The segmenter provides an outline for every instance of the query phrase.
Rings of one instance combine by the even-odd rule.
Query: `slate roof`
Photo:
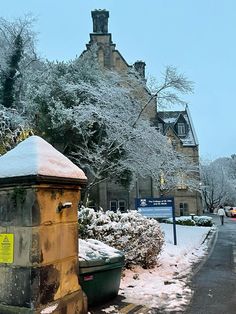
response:
[[[157,114],[157,118],[158,122],[164,122],[164,133],[165,135],[167,131],[170,127],[176,135],[180,140],[182,142],[183,146],[197,146],[198,144],[198,140],[196,134],[191,117],[188,107],[186,105],[186,109],[182,111],[159,111]],[[178,135],[175,130],[175,126],[178,121],[183,118],[186,122],[187,126],[187,131],[185,136],[178,136]]]

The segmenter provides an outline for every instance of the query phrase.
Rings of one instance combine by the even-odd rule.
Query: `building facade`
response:
[[[175,111],[171,112],[157,112],[156,99],[144,84],[142,92],[142,96],[144,103],[151,101],[143,114],[154,122],[157,127],[164,134],[169,137],[176,149],[190,157],[195,163],[199,163],[198,144],[188,108],[184,111],[180,112]],[[114,70],[122,74],[127,72],[132,68],[145,80],[145,63],[142,61],[136,61],[133,65],[129,65],[121,54],[116,48],[116,46],[112,41],[112,36],[109,32],[108,25],[109,12],[105,10],[92,10],[93,31],[90,35],[90,40],[86,47],[85,53],[96,43],[97,49],[98,59],[101,65],[107,69]],[[93,205],[95,208],[100,207],[116,211],[118,208],[122,211],[135,208],[135,198],[151,198],[160,196],[160,190],[153,185],[152,178],[138,179],[134,188],[128,189],[114,182],[105,181],[100,184],[91,192],[90,197],[94,201]],[[199,192],[191,192],[184,188],[171,191],[172,195],[175,199],[176,215],[182,215],[192,213],[201,213],[201,198]]]
[[[192,162],[197,165],[199,165],[199,145],[196,133],[194,127],[190,112],[187,105],[184,111],[158,111],[156,116],[155,123],[161,133],[167,136],[175,150],[181,153],[187,157]],[[201,193],[198,191],[190,191],[184,182],[180,183],[174,190],[167,192],[174,196],[176,213],[181,216],[191,214],[191,213],[200,214],[202,213],[202,206]]]

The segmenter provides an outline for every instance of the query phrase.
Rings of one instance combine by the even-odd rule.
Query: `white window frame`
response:
[[[177,124],[178,134],[179,135],[181,136],[186,135],[186,127],[185,123],[178,122]]]
[[[189,213],[189,208],[188,203],[184,202],[180,202],[182,203],[179,203],[180,216],[188,215]],[[182,212],[181,214],[181,210],[182,208]]]
[[[110,203],[110,210],[116,212],[118,207],[117,204],[117,200],[111,200]],[[114,203],[114,205],[111,204]],[[112,208],[115,207],[115,209]]]
[[[125,211],[126,209],[126,201],[124,200],[119,200],[118,203],[118,209],[121,211]],[[121,205],[119,204],[123,203],[123,207],[122,205],[123,209],[121,209]]]

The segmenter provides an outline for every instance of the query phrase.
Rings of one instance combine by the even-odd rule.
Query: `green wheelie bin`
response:
[[[124,265],[124,256],[123,252],[118,250],[103,243],[97,240],[91,239],[83,240],[79,239],[79,274],[80,284],[83,290],[87,297],[88,301],[88,305],[97,305],[105,302],[115,297],[118,293],[121,277],[122,268]]]

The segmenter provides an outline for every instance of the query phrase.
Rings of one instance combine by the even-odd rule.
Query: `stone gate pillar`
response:
[[[86,184],[86,176],[79,168],[40,137],[32,136],[25,140],[12,150],[0,157],[0,314],[24,313],[86,314],[86,306],[83,300],[83,294],[78,281],[78,240],[77,205],[80,198],[80,188]]]

